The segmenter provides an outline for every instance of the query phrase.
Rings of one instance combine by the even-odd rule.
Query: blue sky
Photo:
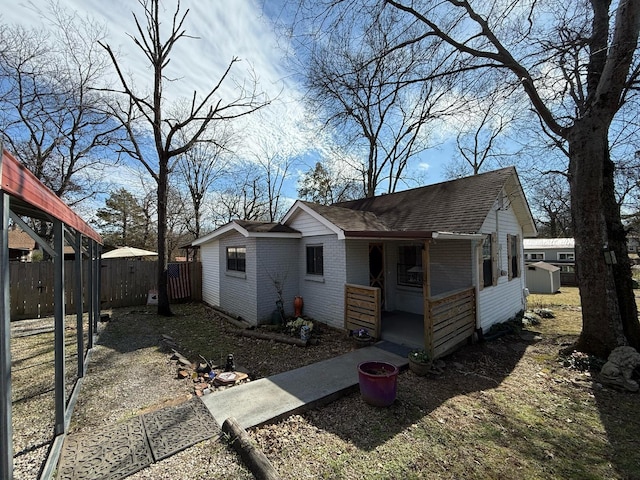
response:
[[[233,57],[238,57],[242,61],[233,68],[234,79],[240,83],[254,74],[259,78],[260,86],[269,97],[277,99],[260,117],[247,120],[245,146],[251,146],[266,138],[273,138],[280,146],[283,135],[288,139],[287,153],[298,160],[286,185],[286,196],[296,197],[295,186],[297,174],[309,168],[328,146],[325,138],[309,127],[304,106],[301,102],[303,91],[294,73],[288,66],[285,53],[290,47],[286,39],[276,34],[273,22],[269,15],[282,18],[284,1],[266,1],[269,11],[267,15],[262,9],[263,2],[258,0],[221,0],[195,1],[183,0],[181,8],[190,10],[185,26],[187,33],[198,38],[181,40],[172,54],[170,75],[181,80],[167,85],[165,92],[170,99],[190,97],[195,89],[202,93],[211,87],[213,79],[218,79]],[[115,50],[120,52],[119,56],[125,67],[139,81],[149,77],[145,60],[126,33],[136,33],[132,10],[139,14],[140,8],[137,2],[132,0],[59,0],[59,4],[83,17],[87,16],[105,25],[108,31],[106,41]],[[36,26],[46,22],[38,13],[38,8],[46,10],[47,2],[0,0],[4,6],[1,10],[1,23],[17,23],[26,26]],[[440,139],[440,147],[426,152],[415,162],[428,184],[443,180],[443,164],[452,158],[452,149]],[[174,4],[166,1],[167,24],[173,12]],[[226,82],[227,94],[233,96],[233,82]]]

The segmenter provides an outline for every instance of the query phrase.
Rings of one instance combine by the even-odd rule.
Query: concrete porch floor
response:
[[[406,346],[412,348],[424,348],[424,319],[423,315],[399,311],[392,311],[390,312],[382,312],[381,327],[381,339],[400,345]]]

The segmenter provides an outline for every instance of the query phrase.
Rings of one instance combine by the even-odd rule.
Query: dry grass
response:
[[[579,291],[577,287],[562,287],[560,292],[553,294],[530,294],[526,301],[529,309],[551,309],[556,317],[551,321],[544,322],[539,328],[540,332],[546,335],[554,336],[565,335],[578,336],[581,330],[581,317],[580,319],[581,305]]]
[[[553,302],[540,299],[540,306],[552,307],[558,316],[520,335],[505,336],[495,341],[468,346],[446,359],[442,376],[418,377],[407,371],[399,376],[397,401],[389,408],[375,408],[364,403],[356,392],[325,406],[252,431],[251,435],[284,479],[409,479],[416,478],[533,479],[565,478],[586,479],[640,479],[640,451],[636,448],[640,430],[640,396],[601,388],[590,373],[564,367],[557,355],[562,345],[573,340],[581,325],[577,303],[560,304],[556,295]],[[72,423],[72,432],[123,420],[135,414],[166,405],[190,393],[189,381],[175,380],[175,369],[157,345],[161,333],[170,334],[191,351],[221,362],[228,353],[234,353],[237,362],[257,376],[269,375],[336,355],[352,348],[344,335],[328,328],[322,331],[320,346],[304,348],[236,336],[218,317],[212,317],[200,305],[178,305],[175,318],[163,318],[144,308],[113,311],[113,318],[100,336]],[[133,475],[132,480],[157,479],[253,478],[232,450],[220,441],[209,440]]]

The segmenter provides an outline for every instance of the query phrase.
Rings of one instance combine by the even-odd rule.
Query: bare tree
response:
[[[235,219],[265,221],[269,218],[268,197],[265,193],[265,187],[262,172],[258,172],[252,162],[241,164],[236,163],[233,168],[233,174],[218,186],[213,202],[213,216],[216,220],[217,225],[225,224]]]
[[[339,24],[329,40],[321,43],[311,54],[307,82],[312,103],[327,124],[338,130],[343,145],[350,145],[352,150],[358,149],[366,159],[359,167],[364,196],[374,196],[381,188],[388,193],[395,191],[399,183],[404,181],[410,159],[426,148],[428,133],[425,128],[428,121],[443,114],[438,108],[448,91],[433,82],[411,83],[414,74],[426,68],[432,51],[422,45],[389,51],[393,45],[395,16],[383,12],[363,32],[359,26]],[[353,28],[359,33],[357,40],[351,38],[350,33]]]
[[[396,42],[396,48],[402,50],[408,46],[414,47],[427,38],[438,38],[449,52],[451,71],[462,68],[476,73],[485,69],[500,69],[511,73],[513,85],[519,85],[537,114],[541,128],[565,148],[569,159],[568,170],[576,251],[576,267],[582,302],[583,328],[575,349],[605,357],[617,346],[628,344],[640,349],[640,331],[623,226],[614,183],[615,166],[610,156],[609,133],[614,119],[637,89],[640,70],[637,47],[640,24],[640,2],[633,0],[596,0],[560,4],[545,1],[526,4],[496,1],[478,3],[466,0],[448,0],[441,2],[410,3],[399,0],[383,0],[381,6],[404,14],[406,23],[422,25],[422,34]],[[616,261],[611,264],[609,252],[614,252]]]
[[[133,14],[137,28],[137,35],[130,35],[135,44],[149,61],[151,68],[152,91],[150,96],[138,92],[133,83],[125,75],[115,54],[109,45],[101,43],[109,55],[115,68],[122,87],[118,92],[125,97],[125,103],[115,107],[114,113],[127,131],[129,144],[125,149],[126,153],[141,163],[157,184],[158,246],[159,271],[158,286],[158,313],[162,315],[172,315],[167,294],[167,210],[169,177],[178,159],[206,136],[207,128],[215,122],[223,122],[251,113],[266,104],[255,89],[248,91],[242,88],[235,99],[225,103],[219,97],[221,86],[229,78],[232,68],[240,60],[233,58],[212,88],[201,97],[194,91],[188,112],[179,118],[166,115],[164,86],[167,82],[166,68],[171,58],[172,49],[180,40],[188,38],[184,25],[189,9],[182,14],[178,0],[167,37],[161,27],[160,0],[138,0],[144,14],[144,22],[140,21],[137,15]],[[153,146],[153,154],[143,144],[147,137],[142,135],[138,122],[142,122],[150,130]],[[180,133],[188,133],[181,140]]]
[[[573,236],[570,199],[568,181],[565,175],[554,173],[547,173],[539,176],[537,184],[533,188],[533,193],[531,197],[531,205],[534,212],[537,212],[536,219],[538,226],[538,232],[539,236],[549,238],[565,238]]]
[[[199,142],[182,156],[178,164],[178,170],[188,189],[193,214],[187,218],[186,227],[195,239],[201,236],[203,208],[214,184],[219,179],[227,172],[231,145],[233,141],[233,134],[229,124],[225,123],[213,127],[208,134],[209,139]]]
[[[50,26],[48,30],[30,30],[14,25],[3,25],[0,30],[0,129],[2,138],[29,170],[58,196],[74,206],[104,189],[103,169],[114,156],[112,148],[117,140],[118,128],[104,111],[104,99],[94,90],[105,76],[109,60],[96,42],[104,38],[104,28],[90,19],[80,18],[75,14],[70,14],[51,3],[48,20]]]

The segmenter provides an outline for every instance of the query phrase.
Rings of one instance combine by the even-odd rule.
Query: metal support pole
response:
[[[65,303],[64,280],[64,226],[62,222],[56,219],[53,223],[53,236],[54,250],[56,254],[53,260],[54,264],[54,344],[55,366],[55,435],[59,435],[65,432],[65,365]]]
[[[83,288],[84,284],[83,273],[83,259],[82,244],[83,240],[81,232],[76,232],[75,239],[75,260],[74,264],[75,270],[75,294],[77,329],[76,327],[77,343],[77,377],[81,379],[84,375],[84,324],[83,320],[84,308],[84,301]]]
[[[5,193],[0,191],[0,371],[1,375],[0,382],[0,390],[1,394],[0,405],[0,478],[9,480],[13,479],[13,445],[12,412],[11,364],[10,341],[11,336],[10,327],[10,281],[8,235],[9,207],[9,196]]]
[[[95,241],[89,238],[88,245],[88,256],[89,260],[88,264],[87,281],[88,281],[87,288],[87,299],[88,305],[87,309],[88,313],[88,350],[92,349],[94,345],[93,343],[94,337],[93,319],[94,313],[94,291],[95,287],[94,282],[94,270],[95,266],[94,262],[95,248]]]
[[[101,248],[99,244],[95,242],[95,248],[94,252],[95,256],[94,273],[94,328],[97,333],[97,322],[100,317],[101,307],[100,299],[101,297]]]

